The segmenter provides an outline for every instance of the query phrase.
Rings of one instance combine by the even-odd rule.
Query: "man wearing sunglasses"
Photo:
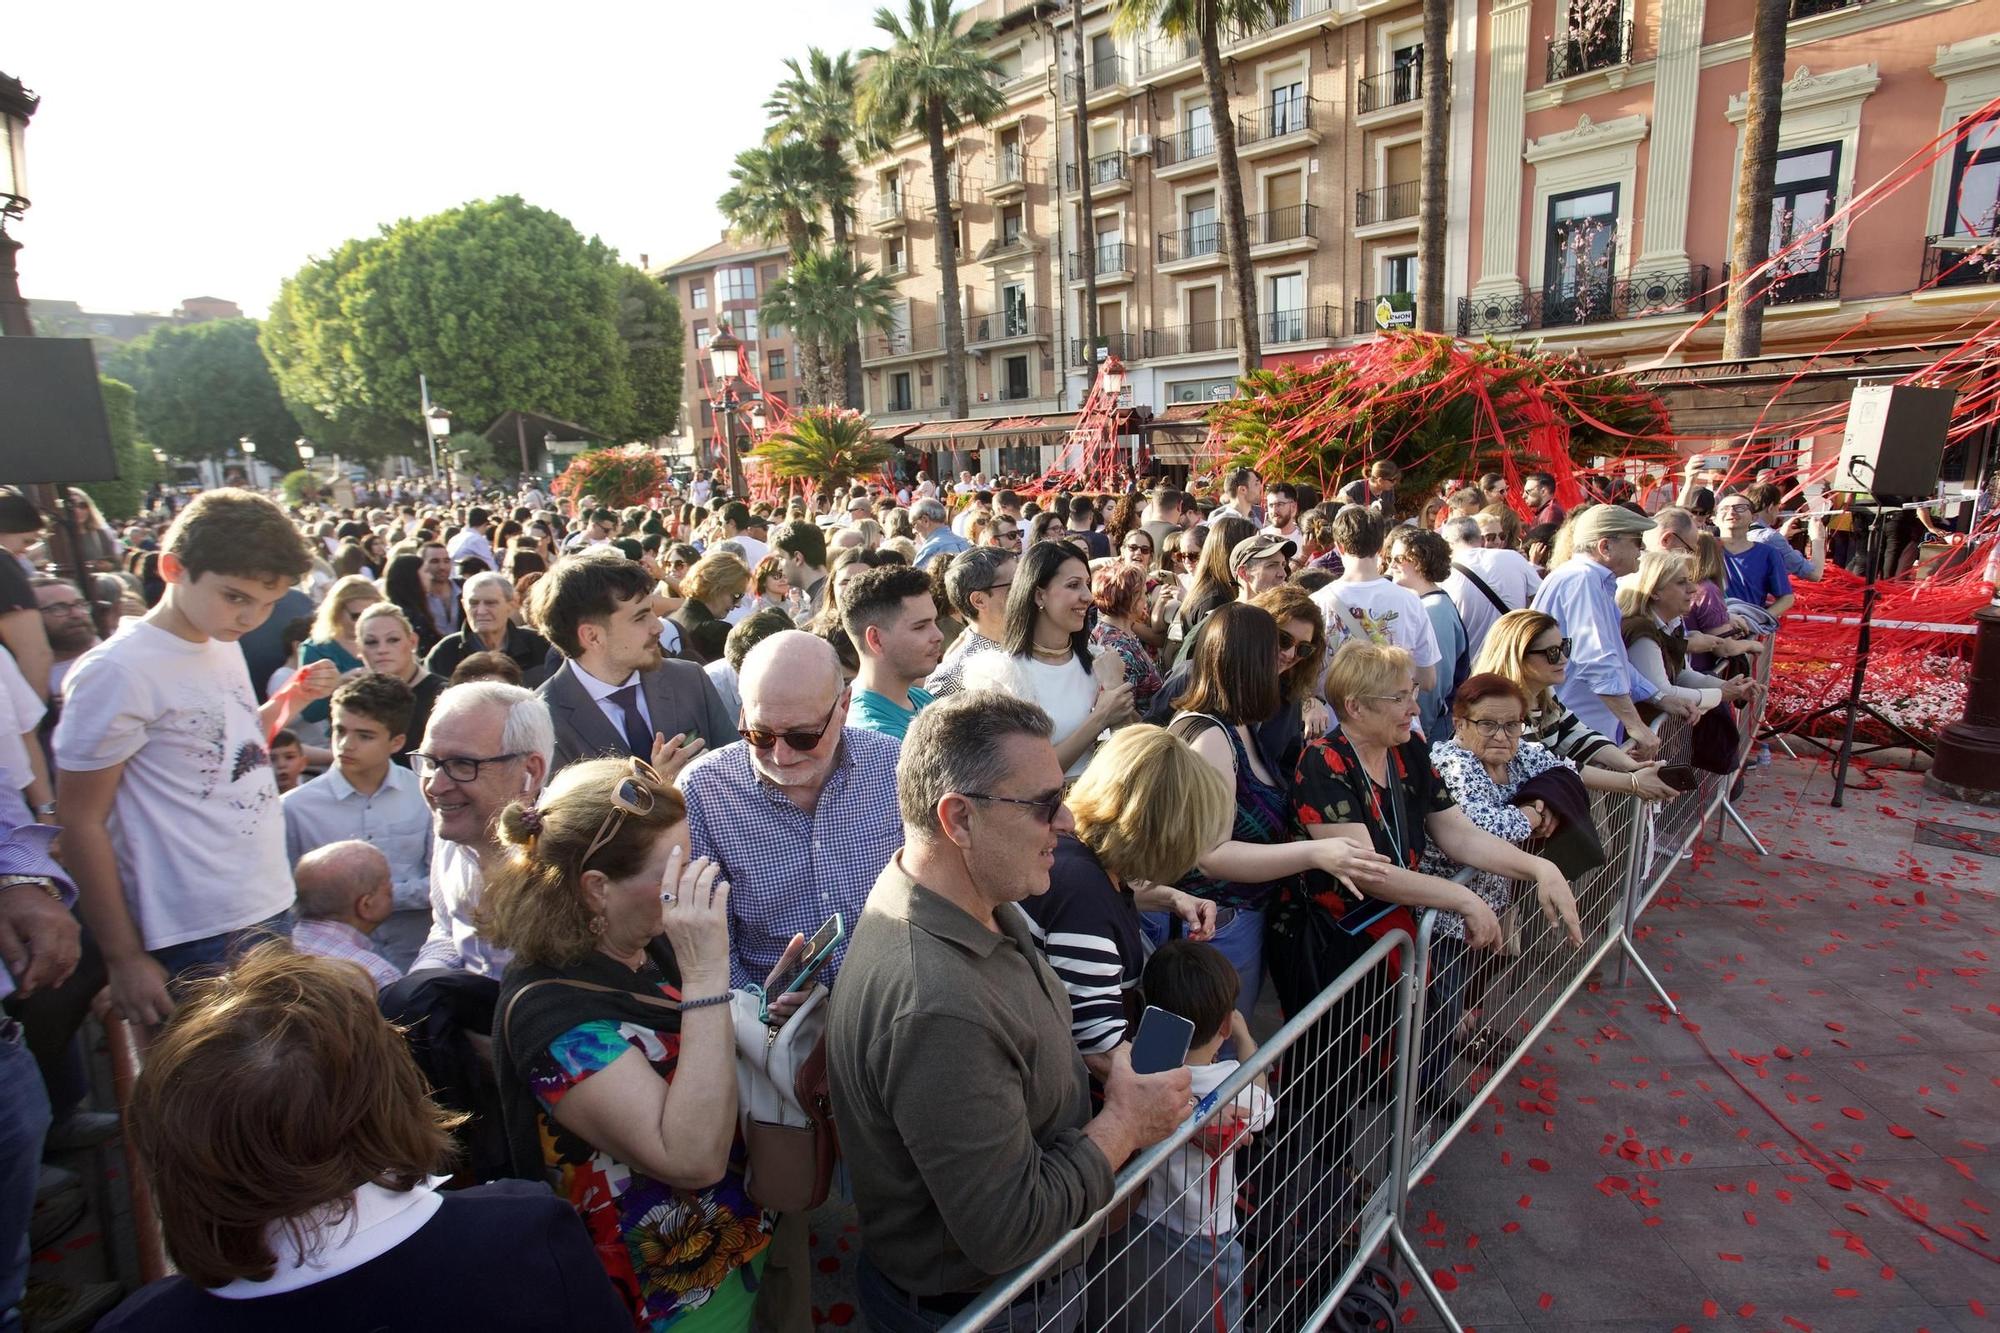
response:
[[[970,656],[984,650],[1001,648],[1005,638],[1006,604],[1018,562],[1013,552],[993,547],[980,547],[955,555],[945,577],[946,596],[967,629],[956,637],[937,669],[924,683],[924,689],[937,698],[959,690],[963,665]]]
[[[1047,714],[1032,704],[996,693],[973,693],[938,702],[917,716],[901,754],[896,850],[875,880],[831,1005],[826,1046],[833,1104],[862,1226],[858,1300],[870,1326],[880,1329],[940,1328],[995,1278],[1079,1225],[1109,1201],[1114,1174],[1134,1153],[1171,1133],[1191,1104],[1187,1070],[1137,1076],[1125,1044],[1110,1053],[1102,1111],[1092,1117],[1089,1074],[1071,1032],[1069,998],[1038,948],[1017,902],[1047,892],[1059,837],[1073,831]],[[1041,1278],[992,1327],[1081,1328],[1082,1254],[1072,1267]],[[1077,1312],[1042,1323],[1052,1309]]]
[[[1625,649],[1615,594],[1617,577],[1637,570],[1645,535],[1655,528],[1654,520],[1616,505],[1595,505],[1579,517],[1574,524],[1574,552],[1569,562],[1551,571],[1534,598],[1533,608],[1555,619],[1572,645],[1570,667],[1557,694],[1565,705],[1588,725],[1615,740],[1627,740],[1636,759],[1653,759],[1661,746],[1658,735],[1640,719],[1635,704],[1656,698],[1657,692],[1642,674],[1633,669]],[[1661,699],[1659,705],[1691,719],[1692,712]]]
[[[896,803],[896,740],[846,725],[851,699],[833,648],[822,637],[787,630],[761,642],[744,658],[740,675],[741,704],[740,740],[697,758],[681,774],[692,856],[713,859],[732,889],[729,905],[732,987],[764,982],[797,934],[810,937],[837,912],[852,931],[880,869],[902,842]],[[839,971],[845,943],[836,947],[819,979],[832,987]]]

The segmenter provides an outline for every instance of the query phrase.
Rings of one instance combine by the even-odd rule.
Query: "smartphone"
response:
[[[1155,1074],[1178,1068],[1185,1064],[1194,1033],[1192,1021],[1149,1005],[1142,1014],[1132,1046],[1131,1059],[1134,1073]]]
[[[1694,791],[1699,785],[1699,775],[1690,764],[1669,764],[1661,767],[1657,772],[1661,781],[1677,792],[1684,793]]]
[[[769,988],[767,994],[773,999],[809,988],[817,972],[827,961],[844,934],[843,917],[837,911],[808,940],[791,970]]]

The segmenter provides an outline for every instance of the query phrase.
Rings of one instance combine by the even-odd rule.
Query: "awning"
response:
[[[1145,428],[1148,448],[1155,460],[1164,463],[1194,463],[1207,457],[1204,447],[1210,428],[1206,418],[1215,404],[1207,402],[1172,404],[1157,412]]]
[[[873,434],[878,442],[892,445],[902,441],[912,432],[920,428],[925,423],[917,422],[908,422],[874,428]]]
[[[1074,427],[1078,414],[1067,413],[996,418],[951,419],[922,423],[906,437],[906,444],[931,448],[965,449],[1053,443],[1052,437],[1066,436]]]

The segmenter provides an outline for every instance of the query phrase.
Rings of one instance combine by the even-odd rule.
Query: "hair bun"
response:
[[[505,808],[500,820],[500,831],[510,843],[531,849],[543,828],[544,822],[543,812],[533,803],[516,801]]]

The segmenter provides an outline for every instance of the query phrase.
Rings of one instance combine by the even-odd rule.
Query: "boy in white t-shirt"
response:
[[[313,565],[307,543],[275,504],[249,491],[226,489],[202,493],[180,514],[163,543],[159,569],[167,587],[157,606],[81,657],[65,682],[65,707],[54,737],[65,858],[80,891],[78,910],[103,951],[112,1000],[129,1021],[145,1027],[164,1021],[175,1006],[168,982],[195,970],[220,966],[263,931],[280,931],[294,894],[285,848],[284,822],[266,740],[286,719],[288,704],[282,697],[258,708],[238,639],[264,622],[273,606]],[[293,686],[297,704],[327,696],[340,681],[331,661],[302,669]]]
[[[1230,1105],[1216,1114],[1215,1094],[1256,1047],[1236,1004],[1239,981],[1232,963],[1210,944],[1178,939],[1162,946],[1146,963],[1140,984],[1147,1004],[1188,1019],[1196,1029],[1187,1060],[1196,1106],[1189,1119],[1213,1122],[1173,1153],[1151,1178],[1130,1226],[1130,1238],[1107,1263],[1107,1330],[1183,1330],[1236,1329],[1242,1326],[1244,1254],[1237,1239],[1235,1152],[1245,1136],[1268,1126],[1276,1104],[1262,1075],[1243,1087]],[[1240,1058],[1216,1058],[1226,1041]]]
[[[1389,526],[1386,519],[1356,504],[1342,508],[1331,523],[1331,540],[1344,565],[1341,576],[1312,595],[1326,620],[1329,643],[1328,662],[1344,641],[1358,637],[1382,646],[1399,646],[1411,651],[1416,667],[1416,682],[1419,692],[1435,688],[1441,652],[1428,614],[1418,596],[1381,575],[1380,560]]]

